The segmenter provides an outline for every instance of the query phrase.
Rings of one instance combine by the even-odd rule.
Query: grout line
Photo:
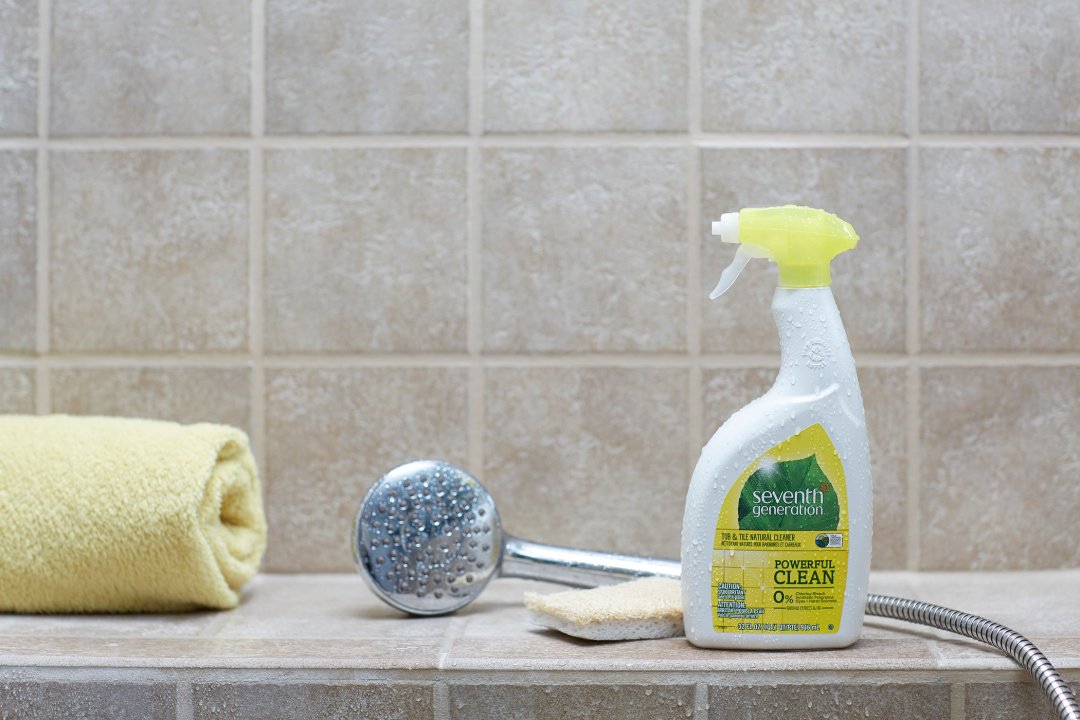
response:
[[[708,720],[709,714],[708,687],[706,683],[700,682],[695,684],[693,715],[694,720]]]
[[[444,353],[416,354],[358,353],[291,353],[262,355],[260,361],[265,368],[428,367],[470,367],[475,363],[482,367],[628,367],[673,368],[690,367],[696,363],[689,355],[677,353],[579,354],[494,354]],[[61,352],[38,358],[29,353],[0,352],[0,366],[23,366],[38,361],[50,368],[241,367],[255,363],[257,357],[252,353],[164,353],[130,354]],[[857,366],[878,368],[1003,367],[1080,367],[1080,353],[1017,354],[999,353],[947,355],[929,354],[913,357],[895,353],[855,353]],[[779,357],[768,353],[726,354],[703,354],[699,357],[703,369],[724,368],[779,368]]]
[[[700,138],[702,131],[703,103],[703,73],[702,69],[703,35],[702,0],[689,0],[688,7],[688,34],[687,38],[688,50],[688,122],[690,135],[694,138]]]
[[[466,345],[469,361],[467,420],[467,459],[470,470],[479,481],[484,482],[484,421],[485,389],[484,362],[482,356],[483,339],[482,232],[482,203],[483,183],[480,138],[483,132],[483,28],[484,0],[469,0],[469,112],[468,119],[469,143],[466,152],[466,196],[467,332]]]
[[[950,705],[951,712],[950,714],[951,720],[965,720],[966,714],[966,685],[962,682],[954,682],[951,684]]]
[[[262,475],[264,490],[268,482],[266,462],[266,411],[265,402],[263,281],[264,268],[265,158],[262,144],[265,128],[265,0],[252,0],[251,85],[251,136],[249,140],[249,228],[248,239],[249,261],[249,342],[251,354],[250,419],[254,457]]]
[[[37,357],[35,361],[34,401],[36,414],[48,414],[51,410],[51,375],[45,360],[50,348],[50,211],[51,205],[48,131],[50,120],[51,68],[51,0],[39,0],[37,128],[37,137],[32,141],[36,150],[36,189],[35,226],[36,230],[35,303],[35,348]]]
[[[701,309],[701,244],[699,233],[701,217],[702,180],[700,171],[701,153],[697,146],[702,127],[703,86],[702,79],[702,0],[689,0],[687,7],[687,103],[688,127],[686,193],[687,200],[686,233],[687,250],[686,303],[686,345],[690,362],[688,377],[687,468],[686,477],[692,472],[699,458],[702,444],[704,418],[701,347],[702,326]]]
[[[451,716],[450,710],[449,689],[447,683],[443,682],[437,682],[432,686],[433,702],[433,720],[450,720]]]
[[[907,515],[906,520],[906,565],[909,570],[917,570],[921,564],[920,509],[921,497],[921,379],[920,366],[925,359],[920,355],[921,313],[920,277],[921,267],[919,144],[921,140],[919,105],[919,0],[909,0],[908,11],[909,30],[907,52],[908,132],[912,142],[907,149],[906,186],[907,199],[906,216],[907,255],[906,268],[906,328],[905,347],[909,360],[906,382],[906,494]]]
[[[905,135],[841,133],[757,133],[752,134],[700,132],[688,133],[576,133],[483,134],[475,139],[468,134],[362,135],[319,135],[299,136],[273,135],[265,138],[264,146],[275,149],[330,149],[400,147],[467,147],[476,142],[482,147],[608,146],[613,147],[682,147],[689,140],[700,147],[715,148],[908,148],[915,140]],[[146,149],[246,149],[251,144],[248,136],[97,136],[50,138],[50,146],[57,151],[129,150]],[[1016,134],[951,135],[947,134],[919,133],[918,143],[923,147],[986,148],[1009,147],[1080,147],[1080,135]],[[36,138],[8,137],[0,139],[0,149],[28,149],[38,146]]]
[[[921,486],[921,474],[922,470],[920,438],[921,418],[921,376],[919,366],[912,365],[907,369],[906,384],[906,407],[905,440],[907,460],[906,471],[906,504],[907,508],[906,525],[906,570],[918,571],[921,564],[920,520]]]
[[[176,686],[176,709],[175,707],[176,720],[194,720],[194,709],[192,685],[189,681],[179,681]]]

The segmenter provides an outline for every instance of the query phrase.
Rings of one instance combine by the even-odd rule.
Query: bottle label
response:
[[[789,634],[828,634],[838,632],[843,607],[848,561],[848,518],[846,485],[842,463],[834,446],[823,427],[817,423],[773,446],[745,469],[726,496],[716,524],[711,580],[713,627],[718,632]]]

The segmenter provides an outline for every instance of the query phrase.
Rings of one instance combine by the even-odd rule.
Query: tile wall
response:
[[[607,0],[256,0],[252,1],[16,0],[0,5],[0,411],[120,414],[233,423],[251,433],[266,483],[272,537],[265,568],[277,571],[350,571],[349,524],[366,487],[382,472],[413,457],[440,457],[466,466],[495,492],[508,530],[533,539],[656,554],[676,554],[684,493],[698,449],[728,414],[769,387],[778,348],[768,309],[774,270],[754,267],[723,304],[708,304],[704,295],[732,254],[707,235],[709,220],[740,206],[795,202],[828,207],[852,222],[863,237],[858,250],[835,262],[835,291],[857,357],[869,418],[876,490],[874,563],[877,568],[975,569],[1080,565],[1080,441],[1080,43],[1080,8],[1074,0],[685,1]]]

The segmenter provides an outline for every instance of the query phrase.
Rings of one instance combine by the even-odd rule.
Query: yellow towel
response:
[[[235,428],[211,424],[182,425],[160,421],[56,415],[48,417],[0,416],[0,612],[166,612],[208,608],[232,608],[238,604],[242,585],[256,572],[265,546],[266,528],[257,473],[246,435]]]

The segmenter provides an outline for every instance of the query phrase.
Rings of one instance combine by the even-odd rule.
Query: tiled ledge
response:
[[[724,719],[729,718],[1051,718],[1020,669],[995,651],[948,633],[870,617],[858,644],[845,650],[802,652],[735,652],[698,650],[681,639],[600,644],[576,640],[528,625],[521,603],[522,592],[547,587],[526,581],[496,580],[470,608],[450,618],[406,618],[371,596],[359,577],[350,575],[270,575],[256,578],[237,611],[169,616],[0,616],[0,717],[23,718],[316,718],[358,717],[438,719],[603,717]],[[1080,570],[1059,572],[946,574],[877,573],[870,584],[874,592],[917,598],[991,617],[1033,638],[1076,688],[1080,682]]]

